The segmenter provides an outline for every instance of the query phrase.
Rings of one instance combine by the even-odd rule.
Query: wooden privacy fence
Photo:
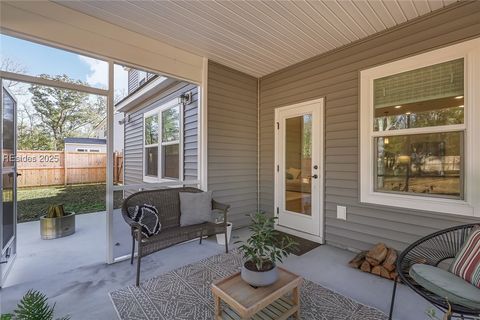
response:
[[[106,183],[106,177],[107,154],[95,152],[74,152],[52,151],[17,151],[17,171],[20,175],[17,181],[19,187],[27,187],[95,183]],[[114,183],[119,183],[123,182],[123,155],[115,152],[114,157]]]

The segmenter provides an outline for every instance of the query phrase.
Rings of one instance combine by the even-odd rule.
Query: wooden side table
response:
[[[271,319],[286,319],[293,315],[296,319],[300,319],[300,288],[302,281],[301,277],[278,266],[279,272],[279,280],[270,286],[254,288],[242,280],[239,272],[232,275],[226,278],[215,281],[212,285],[212,291],[215,301],[215,320],[221,320]],[[226,308],[222,309],[222,300],[227,304]],[[291,292],[291,297],[285,296]]]

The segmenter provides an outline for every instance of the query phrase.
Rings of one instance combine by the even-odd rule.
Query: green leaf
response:
[[[265,264],[282,262],[283,258],[288,256],[288,252],[287,249],[293,248],[296,244],[290,237],[284,237],[279,241],[277,240],[279,234],[275,229],[275,222],[278,217],[270,217],[262,213],[257,213],[250,216],[252,220],[252,224],[249,228],[251,232],[251,236],[245,242],[239,241],[237,243],[243,243],[239,248],[246,260],[254,263],[257,269],[261,271]]]
[[[55,305],[49,307],[48,300],[46,295],[38,291],[34,290],[29,290],[22,298],[14,311],[14,315],[13,319],[24,320],[53,320]],[[68,315],[67,317],[60,318],[65,320],[69,319]]]

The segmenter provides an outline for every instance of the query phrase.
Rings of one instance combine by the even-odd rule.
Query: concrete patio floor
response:
[[[118,319],[108,295],[108,291],[134,284],[135,267],[130,265],[129,261],[124,261],[113,265],[107,265],[101,262],[87,266],[83,265],[70,271],[46,276],[39,276],[33,281],[24,281],[0,290],[2,312],[11,311],[17,302],[26,291],[31,288],[43,291],[50,299],[51,303],[56,302],[57,316],[68,314],[74,319]],[[310,280],[367,305],[375,307],[388,313],[393,282],[349,268],[346,263],[355,255],[351,252],[327,245],[323,245],[299,257],[291,256],[284,261],[284,266]],[[216,243],[215,237],[211,237],[200,245],[195,241],[186,243],[171,247],[151,255],[142,260],[142,281],[179,267],[202,259],[223,252],[224,248]],[[405,320],[418,320],[429,319],[424,312],[430,308],[429,304],[406,287],[400,284],[398,293],[394,319]],[[248,229],[241,229],[233,232],[234,241],[246,238],[248,234]],[[49,261],[44,261],[41,265],[31,266],[30,271],[34,278],[37,270],[50,267]]]
[[[101,264],[106,261],[107,240],[106,233],[106,212],[95,212],[97,213],[81,214],[76,216],[76,231],[73,235],[62,238],[47,240],[41,240],[39,221],[21,223],[17,224],[17,255],[15,263],[3,287],[15,285],[24,282],[30,282],[42,278],[76,269],[83,266]],[[119,210],[114,210],[114,230],[113,234],[114,244],[114,256],[118,257],[129,254],[131,249],[131,239],[128,225],[124,222]]]

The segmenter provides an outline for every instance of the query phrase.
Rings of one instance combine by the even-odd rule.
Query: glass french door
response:
[[[322,117],[323,99],[276,109],[276,144],[275,197],[278,228],[285,232],[296,234],[301,233],[318,237],[316,240],[321,240],[323,233],[323,193],[323,165],[322,161],[323,143],[323,122]]]
[[[0,288],[4,282],[8,273],[12,266],[16,253],[16,182],[17,178],[16,155],[16,101],[13,95],[4,87],[0,85],[1,89],[1,120],[0,131],[1,135],[0,148],[1,153],[0,170],[1,179],[0,184],[1,195],[0,208],[0,219],[1,223],[0,234],[1,247],[0,268]]]

